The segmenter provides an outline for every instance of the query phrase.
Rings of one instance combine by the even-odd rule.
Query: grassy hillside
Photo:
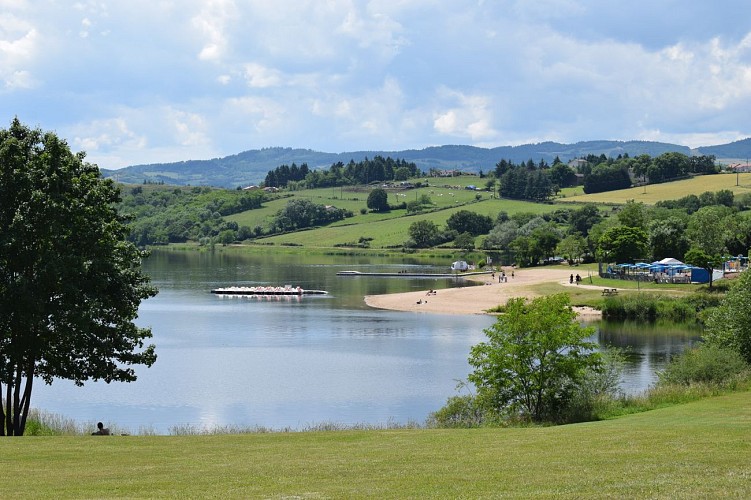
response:
[[[0,478],[0,491],[10,498],[194,497],[239,498],[401,498],[560,497],[564,498],[607,497],[626,498],[745,497],[751,489],[751,393],[738,393],[601,422],[542,428],[443,430],[383,430],[165,437],[42,437],[6,440],[3,451],[4,473]]]
[[[407,214],[406,210],[393,210],[387,213],[359,213],[365,208],[371,187],[349,188],[328,188],[291,192],[292,197],[302,197],[319,204],[334,206],[352,211],[354,216],[326,227],[260,239],[260,243],[279,245],[302,245],[308,247],[327,247],[357,243],[361,237],[372,238],[371,248],[383,248],[401,245],[408,237],[408,228],[414,221],[423,219],[431,221],[440,227],[445,227],[446,220],[458,210],[467,209],[495,218],[501,210],[511,214],[522,212],[543,214],[574,203],[623,204],[630,200],[653,204],[661,200],[677,199],[692,194],[698,195],[706,191],[732,190],[736,195],[751,193],[751,172],[737,176],[733,174],[723,174],[697,177],[685,180],[596,194],[585,195],[581,187],[564,189],[561,198],[557,198],[554,203],[545,204],[493,198],[490,192],[484,190],[486,180],[474,175],[443,179],[430,179],[430,186],[415,189],[389,190],[389,204],[394,205],[428,196],[433,203],[426,212],[413,215]],[[275,215],[292,198],[285,198],[265,203],[263,208],[231,216],[226,218],[251,228],[256,226],[267,227]],[[468,185],[474,185],[483,190],[467,190]]]
[[[751,173],[731,174],[724,174],[700,176],[689,179],[660,184],[656,184],[609,192],[590,194],[584,194],[581,187],[568,189],[562,192],[565,197],[555,200],[559,202],[600,203],[608,203],[623,204],[630,200],[638,201],[651,205],[661,200],[669,200],[678,199],[691,194],[698,195],[707,191],[716,192],[724,189],[731,190],[736,195],[751,193]]]
[[[381,248],[403,244],[408,237],[408,226],[417,220],[429,220],[444,228],[447,219],[458,210],[467,209],[495,218],[502,209],[510,214],[520,212],[545,213],[556,209],[555,205],[508,200],[491,199],[491,192],[465,189],[470,185],[484,187],[485,180],[474,175],[430,181],[430,186],[415,189],[389,190],[389,204],[395,205],[428,196],[432,202],[428,212],[410,216],[404,209],[381,213],[360,213],[361,209],[366,208],[370,188],[330,188],[296,191],[291,193],[293,197],[301,197],[322,205],[331,205],[352,211],[354,216],[326,227],[260,239],[261,243],[302,245],[310,247],[327,246],[357,242],[362,237],[372,238],[371,247]],[[252,228],[258,225],[267,226],[276,212],[285,206],[291,198],[286,198],[265,203],[262,209],[249,211],[227,217],[227,219]]]

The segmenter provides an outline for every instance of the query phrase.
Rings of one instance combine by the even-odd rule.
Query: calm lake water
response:
[[[364,295],[468,285],[449,278],[436,279],[337,277],[337,270],[385,272],[445,272],[447,267],[405,257],[399,261],[369,257],[249,255],[218,248],[215,253],[155,251],[143,266],[161,292],[140,305],[138,325],[152,327],[158,358],[152,368],[137,367],[138,380],[133,383],[87,383],[82,389],[60,379],[47,387],[37,380],[31,405],[83,422],[105,421],[134,432],[144,429],[167,435],[172,427],[257,426],[300,429],[323,422],[343,425],[423,422],[430,412],[440,408],[469,371],[467,357],[471,346],[484,340],[483,330],[495,322],[493,317],[425,314],[376,310],[364,305]],[[631,352],[623,389],[635,393],[649,387],[665,360],[696,340],[699,332],[632,325],[603,325],[597,335],[599,343],[629,348]],[[285,284],[329,291],[327,296],[238,298],[212,295],[210,289],[231,285],[255,286]]]

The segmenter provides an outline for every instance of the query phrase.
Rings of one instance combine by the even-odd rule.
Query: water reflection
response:
[[[496,321],[490,316],[437,315],[376,310],[364,305],[364,295],[465,285],[452,278],[356,278],[335,276],[338,270],[397,272],[407,267],[420,272],[446,272],[448,268],[407,256],[400,259],[342,256],[253,254],[223,250],[213,252],[155,251],[143,266],[161,293],[141,304],[137,324],[152,327],[159,360],[151,369],[137,368],[138,380],[131,384],[88,383],[81,389],[66,381],[56,381],[52,387],[36,384],[32,405],[85,422],[115,422],[136,432],[142,426],[166,434],[173,425],[230,425],[298,428],[322,422],[349,424],[424,421],[429,413],[441,407],[454,392],[457,379],[465,379],[470,369],[466,359],[472,346],[486,339],[482,331]],[[654,382],[654,372],[670,356],[695,341],[699,333],[631,325],[602,325],[597,337],[599,343],[632,348],[625,388],[636,392]],[[294,300],[262,300],[243,298],[225,298],[209,293],[212,288],[233,285],[286,285],[329,290],[327,297],[307,296]]]
[[[622,387],[626,393],[637,393],[654,384],[657,380],[656,372],[664,367],[671,358],[699,341],[701,334],[701,329],[693,325],[687,325],[670,323],[664,324],[653,324],[628,321],[620,323],[602,321],[595,324],[597,328],[596,341],[602,346],[609,346],[624,349],[627,359]]]

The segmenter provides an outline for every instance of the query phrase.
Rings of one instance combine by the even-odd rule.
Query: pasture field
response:
[[[484,191],[486,180],[475,176],[429,179],[430,185],[412,189],[387,189],[390,205],[412,201],[427,196],[432,203],[423,213],[409,215],[404,209],[381,213],[374,212],[360,213],[366,207],[368,194],[375,186],[323,188],[288,192],[290,196],[264,203],[264,207],[226,217],[242,226],[268,228],[275,214],[291,200],[297,198],[307,199],[317,204],[330,205],[350,210],[355,216],[323,227],[260,239],[260,243],[279,245],[301,245],[307,247],[326,247],[357,244],[361,237],[371,238],[370,248],[383,248],[401,246],[408,238],[408,227],[417,220],[430,220],[443,229],[448,218],[458,210],[466,209],[495,218],[501,210],[512,214],[522,212],[543,214],[574,203],[581,204],[619,205],[631,200],[640,201],[651,205],[661,200],[676,199],[692,194],[729,189],[737,195],[751,192],[751,173],[743,173],[736,178],[736,174],[719,174],[610,192],[584,195],[581,187],[563,189],[561,197],[548,204],[495,198],[490,191]],[[483,190],[465,190],[468,185],[474,185]]]
[[[430,179],[431,185],[419,188],[387,190],[390,205],[394,205],[419,199],[424,195],[430,198],[432,204],[425,213],[410,215],[403,209],[383,213],[369,212],[363,215],[359,210],[366,208],[367,200],[371,187],[347,188],[325,188],[289,192],[292,196],[264,203],[264,207],[226,217],[227,219],[252,228],[256,226],[267,227],[275,214],[294,198],[307,199],[317,204],[330,205],[352,211],[353,217],[323,227],[260,239],[259,242],[280,245],[302,245],[308,247],[332,246],[358,242],[361,237],[372,238],[371,247],[380,248],[402,245],[407,238],[409,225],[418,220],[430,220],[443,229],[448,218],[457,211],[464,209],[490,216],[494,221],[500,211],[505,211],[511,214],[520,212],[545,213],[557,209],[555,205],[491,198],[491,192],[470,190],[463,187],[482,180],[475,175],[435,180]]]
[[[630,200],[640,201],[648,205],[654,205],[657,201],[678,199],[691,194],[698,195],[707,191],[714,192],[726,189],[731,191],[737,196],[742,194],[751,193],[751,173],[742,173],[738,174],[725,173],[721,174],[697,176],[692,178],[659,184],[654,184],[609,192],[589,194],[584,194],[581,186],[561,191],[565,197],[557,198],[556,202],[598,203],[623,204]]]
[[[88,436],[5,438],[3,448],[4,473],[0,477],[0,489],[6,498],[162,498],[491,498],[508,497],[541,498],[693,498],[746,497],[751,489],[751,392],[739,392],[604,421],[553,427],[460,429],[453,430],[411,429],[184,436]]]

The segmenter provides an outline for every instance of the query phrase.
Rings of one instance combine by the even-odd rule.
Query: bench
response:
[[[604,288],[602,291],[602,295],[605,296],[618,295],[618,290],[614,288]]]

